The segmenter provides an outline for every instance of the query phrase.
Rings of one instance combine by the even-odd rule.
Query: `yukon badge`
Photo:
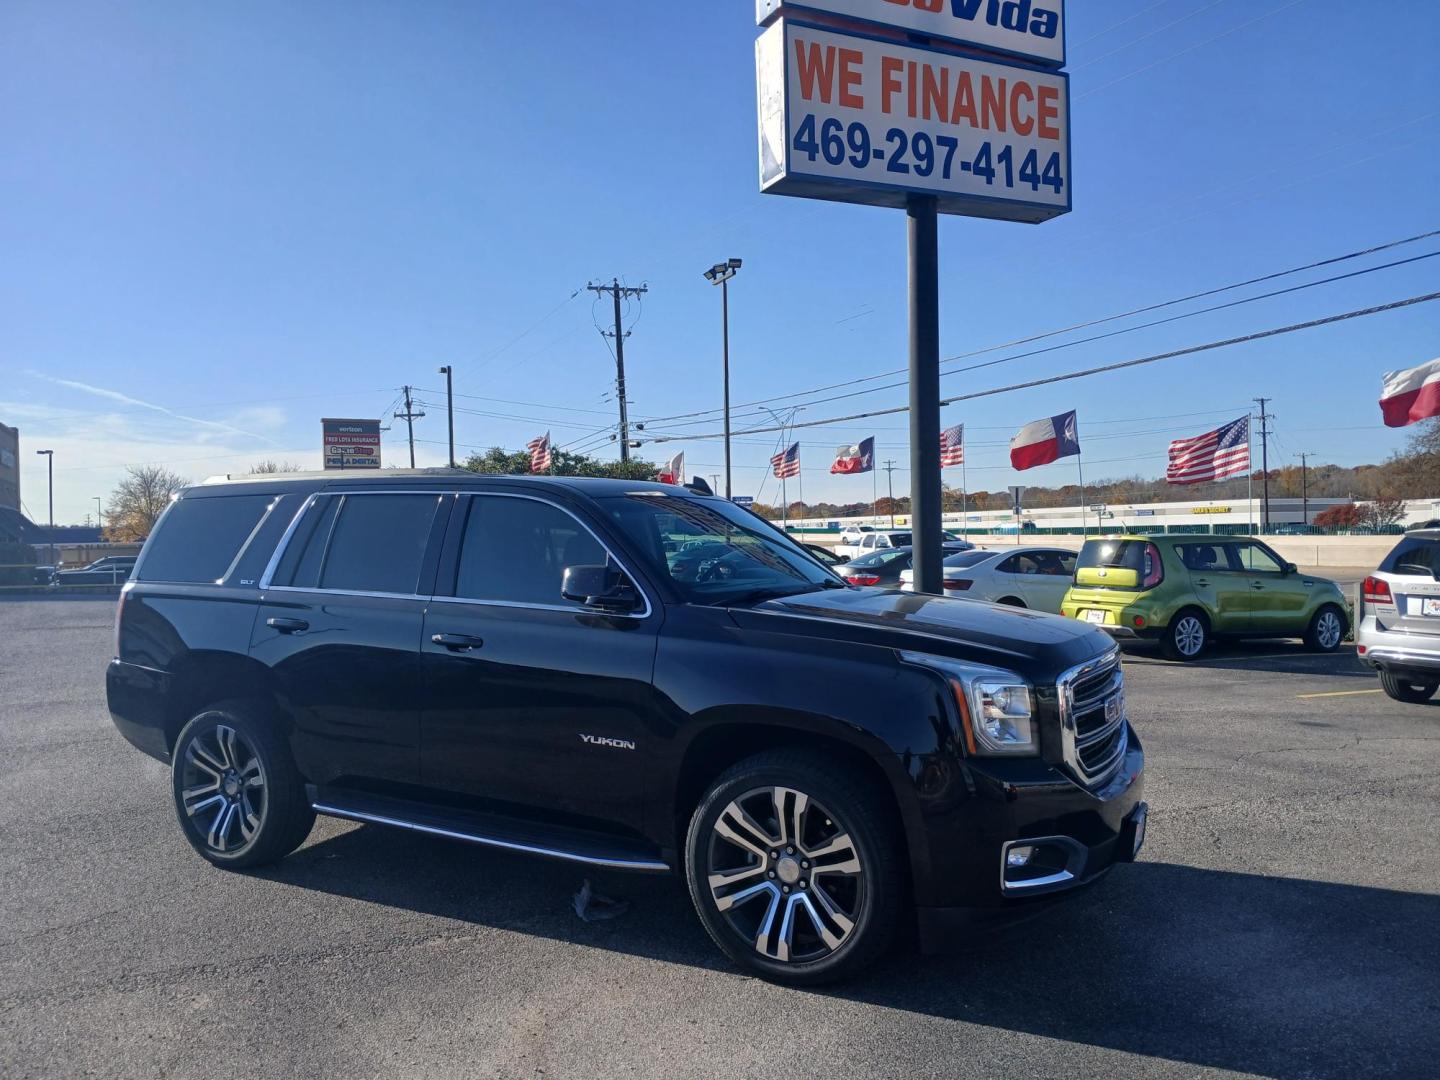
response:
[[[581,734],[580,738],[587,744],[599,746],[604,746],[616,749],[635,750],[636,746],[635,741],[585,734]]]

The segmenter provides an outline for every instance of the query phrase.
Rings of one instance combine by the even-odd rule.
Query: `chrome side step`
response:
[[[562,840],[520,835],[522,829],[488,828],[482,831],[475,825],[444,821],[438,818],[423,820],[428,814],[400,815],[403,810],[370,806],[344,805],[337,800],[312,795],[311,804],[316,813],[355,821],[385,825],[499,849],[617,870],[666,874],[672,868],[663,861],[636,853],[603,850],[597,845],[585,844],[566,848]]]

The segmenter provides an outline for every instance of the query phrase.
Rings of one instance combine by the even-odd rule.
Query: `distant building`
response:
[[[0,508],[19,510],[21,506],[20,496],[19,449],[19,430],[0,423]]]

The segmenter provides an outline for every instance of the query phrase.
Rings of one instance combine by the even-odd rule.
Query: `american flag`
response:
[[[771,462],[773,474],[776,478],[785,479],[798,477],[800,472],[800,445],[797,441],[785,451],[772,457]]]
[[[964,460],[964,436],[963,423],[943,430],[940,436],[940,464],[942,468],[963,464]]]
[[[547,432],[544,436],[539,437],[526,444],[530,454],[532,473],[545,473],[551,469],[552,461],[552,454],[550,442],[550,433]]]
[[[1195,437],[1172,441],[1169,447],[1169,461],[1166,478],[1171,484],[1184,485],[1222,479],[1246,472],[1250,467],[1249,436],[1250,417],[1246,416],[1217,429]]]

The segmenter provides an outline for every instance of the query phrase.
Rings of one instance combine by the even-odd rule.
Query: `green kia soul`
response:
[[[1064,597],[1061,614],[1094,624],[1120,639],[1158,639],[1166,655],[1175,660],[1195,660],[1214,637],[1303,637],[1307,648],[1327,653],[1339,649],[1350,619],[1342,592],[1332,581],[1302,573],[1256,538],[1193,536],[1122,536],[1086,541],[1078,557],[1073,584]]]

